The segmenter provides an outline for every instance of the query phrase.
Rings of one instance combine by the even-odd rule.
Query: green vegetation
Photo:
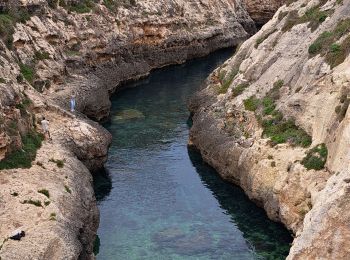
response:
[[[71,191],[70,188],[66,185],[64,185],[66,192],[70,193],[71,195]]]
[[[34,205],[38,207],[42,207],[42,204],[40,200],[36,200],[28,199],[30,200],[25,200],[21,203],[24,204],[30,204]]]
[[[46,206],[47,206],[52,202],[48,201],[45,201],[44,204]]]
[[[342,89],[342,92],[340,98],[340,105],[339,105],[335,108],[335,112],[337,113],[338,120],[341,122],[344,118],[346,114],[350,104],[349,91],[348,89]]]
[[[34,71],[33,67],[29,65],[25,64],[21,64],[23,63],[19,64],[20,68],[20,71],[22,75],[28,82],[32,84],[34,79],[35,74]]]
[[[136,0],[103,0],[103,4],[110,10],[113,11],[118,10],[116,9],[120,6],[123,6],[127,8],[129,7],[136,6]]]
[[[331,14],[332,11],[321,11],[320,8],[324,3],[322,1],[319,5],[312,7],[308,10],[306,11],[304,15],[300,17],[297,10],[291,11],[288,15],[287,19],[282,29],[283,32],[289,31],[291,28],[298,24],[308,23],[308,27],[311,28],[311,31],[315,31],[319,26],[319,25],[325,21],[327,17]]]
[[[12,49],[13,45],[13,36],[15,24],[19,22],[24,23],[28,20],[30,19],[31,15],[29,11],[27,9],[23,8],[14,8],[7,12],[0,11],[0,38],[5,42],[6,46],[10,49]]]
[[[251,111],[255,112],[256,117],[263,128],[263,136],[270,138],[272,142],[272,145],[288,142],[293,145],[298,145],[304,147],[308,147],[311,143],[311,137],[302,129],[296,126],[294,121],[290,119],[285,119],[282,113],[276,109],[276,101],[280,98],[279,91],[284,84],[283,80],[279,80],[274,83],[274,87],[268,92],[264,98],[259,99],[253,96],[245,100],[244,103],[245,109]]]
[[[350,36],[347,36],[341,43],[337,43],[337,41],[350,32],[350,19],[346,19],[339,22],[334,30],[330,32],[328,31],[323,32],[310,46],[308,50],[310,57],[320,54],[321,56],[325,56],[325,60],[332,68],[344,62],[345,58],[349,55],[350,51]]]
[[[4,84],[8,82],[4,79],[5,78],[0,77],[0,83],[4,83]]]
[[[17,150],[10,153],[6,155],[4,159],[0,161],[0,170],[6,169],[23,168],[30,168],[31,166],[32,161],[35,159],[37,150],[41,147],[41,144],[43,140],[43,136],[42,135],[35,132],[33,132],[21,137],[23,145],[22,149]]]
[[[63,168],[64,166],[64,162],[66,161],[62,160],[56,160],[52,158],[48,161],[51,162],[56,163],[57,167],[59,168]]]
[[[38,193],[40,193],[44,195],[48,198],[50,198],[50,195],[48,190],[46,189],[45,189],[38,190]]]
[[[254,96],[251,96],[251,97],[245,100],[244,101],[244,105],[246,110],[251,111],[256,111],[260,103],[260,100]]]
[[[49,53],[45,52],[42,52],[39,51],[35,52],[35,60],[37,61],[41,60],[50,59],[50,57]]]
[[[95,4],[96,3],[92,0],[81,0],[79,1],[72,2],[70,3],[66,3],[65,1],[61,1],[60,0],[59,5],[64,8],[68,11],[70,12],[83,13],[88,13],[94,8]]]
[[[221,85],[220,89],[219,90],[219,94],[225,94],[232,83],[235,77],[238,73],[238,72],[237,68],[229,73],[229,75],[225,75],[227,74],[223,72],[219,74],[219,78]]]
[[[308,170],[312,169],[316,170],[320,170],[323,169],[327,159],[328,151],[326,146],[323,142],[323,144],[318,145],[310,150],[308,152],[306,156],[301,162],[302,165]]]
[[[243,93],[244,90],[249,87],[249,83],[245,82],[246,83],[242,83],[236,86],[232,91],[233,98],[234,97],[236,97]]]
[[[50,217],[49,219],[53,221],[57,220],[56,219],[56,213],[52,213],[51,212]]]

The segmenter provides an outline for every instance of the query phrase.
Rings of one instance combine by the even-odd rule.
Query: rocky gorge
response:
[[[219,48],[237,45],[257,30],[242,1],[120,1],[73,1],[12,0],[0,2],[0,109],[0,180],[2,188],[0,192],[0,242],[0,259],[94,259],[92,249],[98,224],[98,212],[92,188],[92,177],[90,173],[102,167],[107,157],[108,148],[112,136],[98,124],[88,118],[100,120],[108,117],[110,105],[109,96],[120,88],[121,82],[145,76],[153,69],[207,54]],[[43,140],[39,122],[44,115],[49,120],[52,140]],[[9,235],[16,229],[24,230],[27,234],[21,242],[9,240]],[[76,94],[78,112],[72,113],[68,111],[69,97]]]
[[[279,9],[275,15],[258,33],[242,44],[236,54],[210,76],[204,89],[193,98],[189,106],[193,114],[193,126],[191,130],[190,144],[199,149],[204,159],[218,171],[223,178],[242,187],[251,199],[265,209],[270,218],[285,224],[296,236],[287,259],[348,259],[349,255],[349,180],[349,113],[348,109],[349,69],[349,11],[350,6],[348,1],[291,1]]]
[[[102,167],[106,159],[112,136],[96,122],[108,118],[111,94],[121,89],[123,82],[146,76],[152,69],[183,62],[189,59],[205,55],[217,49],[240,44],[256,32],[256,28],[268,21],[283,1],[269,1],[196,0],[188,1],[154,0],[131,1],[72,1],[12,0],[0,2],[0,161],[0,210],[0,259],[94,259],[92,249],[98,224],[98,212],[92,188],[91,173]],[[199,149],[204,159],[217,170],[223,178],[241,186],[252,200],[265,209],[270,218],[283,223],[297,235],[288,259],[347,259],[349,238],[349,204],[347,200],[349,178],[348,127],[348,51],[342,43],[347,42],[349,5],[348,1],[301,1],[287,2],[259,32],[241,45],[235,56],[214,72],[207,81],[207,86],[193,98],[190,107],[194,122],[189,143]],[[261,121],[277,116],[293,120],[292,129],[297,130],[297,135],[275,138],[264,131]],[[301,162],[306,154],[323,143],[328,148],[325,168],[307,171]],[[42,115],[49,119],[52,141],[41,142],[39,125]],[[338,57],[328,59],[328,47],[316,40],[327,32],[336,32],[325,41],[334,47]],[[7,240],[8,234],[18,228],[24,229],[27,234],[21,242]],[[68,112],[69,97],[76,94],[78,113]],[[258,101],[272,94],[272,100]],[[264,102],[271,112],[265,113]],[[315,150],[319,157],[325,153]],[[315,50],[309,48],[314,42]],[[33,153],[33,145],[38,151]]]

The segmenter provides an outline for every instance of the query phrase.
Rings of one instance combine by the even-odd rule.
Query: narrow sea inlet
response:
[[[241,189],[223,181],[213,169],[204,163],[199,154],[188,149],[187,145],[189,130],[189,113],[185,103],[204,82],[210,72],[233,54],[233,50],[221,50],[206,57],[187,62],[182,65],[172,66],[152,72],[148,78],[130,84],[127,89],[112,97],[112,120],[104,126],[113,134],[113,142],[110,148],[108,161],[106,165],[106,174],[95,177],[95,190],[100,210],[99,245],[96,250],[98,260],[129,260],[147,259],[152,260],[199,259],[283,259],[287,256],[292,239],[289,233],[282,225],[270,221],[263,210],[255,206],[245,195]]]

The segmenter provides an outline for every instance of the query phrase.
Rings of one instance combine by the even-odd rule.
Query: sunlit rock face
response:
[[[147,75],[152,69],[171,64],[182,63],[189,59],[205,55],[220,48],[238,45],[256,31],[255,25],[241,1],[223,0],[192,1],[154,0],[132,1],[118,1],[118,5],[107,6],[93,1],[20,0],[0,2],[0,12],[7,19],[1,19],[0,52],[0,161],[27,147],[24,138],[28,133],[42,133],[40,123],[43,117],[49,120],[52,140],[46,140],[38,150],[30,169],[7,169],[0,172],[1,191],[0,241],[4,241],[12,231],[20,228],[26,231],[26,236],[21,244],[8,240],[1,246],[0,255],[1,259],[93,259],[92,247],[98,223],[98,215],[89,172],[97,170],[104,164],[111,139],[110,134],[96,123],[86,117],[100,120],[109,116],[110,105],[109,96],[119,88],[121,82]],[[126,120],[130,118],[144,116],[136,111],[127,111],[123,114],[114,116],[116,120]],[[69,99],[74,93],[77,101],[76,113],[69,112]],[[37,191],[42,189],[49,190],[50,198]]]
[[[321,1],[290,1],[290,5],[285,5],[279,9],[275,15],[258,33],[242,44],[236,54],[223,65],[212,73],[207,82],[207,87],[193,98],[190,108],[194,115],[190,143],[198,148],[207,162],[216,168],[223,178],[241,186],[253,201],[265,209],[270,218],[283,223],[296,234],[288,259],[346,259],[349,254],[349,241],[350,229],[345,227],[350,224],[348,192],[350,180],[349,125],[349,68],[350,64],[348,46],[350,29],[349,16],[350,6],[349,2]],[[311,19],[310,13],[316,14],[317,20]]]

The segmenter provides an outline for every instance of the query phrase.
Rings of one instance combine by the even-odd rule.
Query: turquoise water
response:
[[[264,212],[247,199],[241,189],[223,181],[214,170],[203,162],[199,154],[187,148],[189,116],[186,106],[187,99],[198,89],[210,72],[232,54],[232,50],[223,50],[215,53],[207,57],[191,61],[183,65],[173,66],[154,71],[147,79],[130,84],[129,88],[112,97],[112,114],[111,121],[105,125],[114,137],[110,150],[105,174],[95,178],[95,189],[100,211],[99,244],[97,258],[101,260],[118,259],[124,260],[135,259],[165,260],[170,259],[284,259],[289,251],[291,236],[281,225],[268,220]]]

